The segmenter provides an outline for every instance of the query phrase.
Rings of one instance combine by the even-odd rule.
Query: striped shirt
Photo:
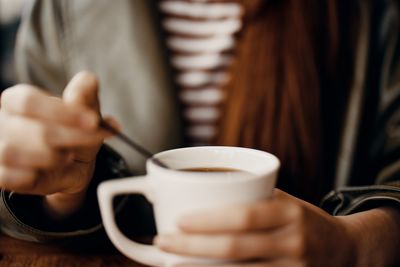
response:
[[[232,62],[235,43],[235,35],[242,27],[242,7],[237,1],[229,0],[222,1],[202,0],[161,0],[159,5],[163,16],[162,26],[166,33],[166,43],[170,53],[170,61],[175,71],[175,79],[180,91],[179,97],[183,105],[183,113],[186,125],[185,133],[191,143],[195,145],[204,144],[209,144],[217,134],[217,124],[220,117],[220,106],[224,99],[222,88],[229,80],[228,69]]]

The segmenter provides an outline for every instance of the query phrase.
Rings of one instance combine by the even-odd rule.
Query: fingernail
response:
[[[81,126],[86,128],[89,129],[95,128],[97,125],[97,117],[95,115],[89,114],[85,114],[80,116],[80,124]]]
[[[170,247],[170,240],[169,238],[165,236],[159,236],[161,235],[157,236],[156,236],[154,240],[154,244],[160,248],[162,249],[166,249],[166,248]]]

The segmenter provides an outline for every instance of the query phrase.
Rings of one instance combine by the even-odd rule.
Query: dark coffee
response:
[[[179,169],[180,171],[195,172],[224,172],[228,173],[237,172],[246,173],[246,171],[238,169],[232,168],[214,167],[198,167],[196,168],[187,168]]]

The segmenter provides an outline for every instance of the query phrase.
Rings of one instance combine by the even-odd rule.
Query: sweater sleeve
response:
[[[0,200],[0,229],[5,233],[16,238],[29,241],[42,242],[54,242],[62,244],[77,244],[77,239],[82,247],[87,243],[92,243],[93,239],[105,238],[98,205],[96,190],[97,186],[100,182],[108,179],[125,177],[130,175],[125,163],[120,156],[106,146],[103,146],[97,157],[95,173],[87,193],[86,200],[81,208],[75,214],[64,220],[60,221],[54,220],[49,216],[45,212],[42,205],[43,197],[31,195],[21,195],[3,190],[1,191]],[[130,220],[131,226],[139,232],[143,230],[146,226],[151,228],[153,224],[151,222],[144,222],[145,219],[151,219],[151,216],[145,216],[142,214],[149,206],[143,199],[124,196],[115,200],[115,210],[119,217],[126,212],[122,211],[126,206],[135,207],[135,213],[141,214],[134,221]]]

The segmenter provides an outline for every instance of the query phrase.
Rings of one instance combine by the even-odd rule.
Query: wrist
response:
[[[398,260],[398,248],[400,245],[400,215],[399,211],[391,208],[378,208],[370,210],[349,215],[336,217],[342,222],[351,241],[354,253],[353,257],[354,261],[352,266],[359,267],[380,267],[397,266]]]
[[[53,219],[57,219],[61,220],[71,215],[77,211],[85,200],[86,196],[86,192],[91,179],[83,178],[85,179],[72,179],[76,183],[72,185],[70,183],[64,190],[59,192],[44,196],[43,205],[44,209]],[[84,177],[92,177],[94,173],[95,165],[95,161],[88,163],[83,163],[87,165],[87,167],[80,170],[81,174],[80,175]]]
[[[348,254],[344,252],[345,258],[342,262],[342,266],[363,267],[368,267],[360,265],[360,251],[362,250],[360,247],[360,241],[357,237],[358,235],[356,230],[358,229],[354,219],[350,216],[339,216],[335,217],[343,227],[344,229],[345,240],[346,246],[345,250],[348,250]]]
[[[45,211],[54,219],[59,220],[64,219],[68,217],[77,211],[81,206],[85,199],[86,195],[86,191],[87,190],[75,193],[55,193],[44,197],[43,204]]]
[[[86,195],[86,190],[82,190],[82,191],[74,193],[64,193],[60,192],[45,196],[43,200],[43,205],[46,212],[54,219],[63,219],[71,215],[77,211],[81,206],[85,199]]]
[[[355,267],[359,267],[358,262],[358,248],[357,241],[351,227],[349,225],[348,218],[345,216],[337,216],[333,217],[336,222],[337,228],[336,235],[335,241],[334,239],[333,244],[332,250],[335,251],[335,255],[333,259],[334,264],[331,266]]]

